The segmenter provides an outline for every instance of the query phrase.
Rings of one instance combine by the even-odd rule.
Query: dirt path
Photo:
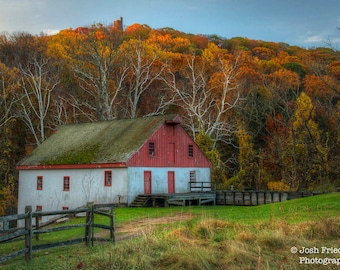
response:
[[[146,218],[129,222],[116,226],[116,241],[120,241],[122,240],[140,236],[151,232],[157,226],[161,224],[166,224],[176,222],[189,220],[193,218],[193,214],[187,214],[179,213],[174,216],[170,216],[155,218]],[[94,236],[101,237],[106,237],[107,231],[102,233],[98,233]]]

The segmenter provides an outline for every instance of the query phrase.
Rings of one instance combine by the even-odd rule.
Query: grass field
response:
[[[340,193],[333,193],[278,203],[258,206],[204,206],[157,208],[116,208],[116,228],[128,228],[132,230],[139,228],[138,233],[129,239],[118,241],[115,245],[108,243],[95,243],[94,247],[87,247],[83,244],[46,250],[33,254],[33,261],[25,263],[23,256],[13,259],[4,264],[0,269],[243,269],[340,269]],[[39,242],[57,241],[83,235],[83,230],[77,230],[55,233],[48,235],[41,235]],[[328,249],[328,253],[322,253],[323,247]],[[307,251],[320,252],[307,255]],[[309,248],[303,253],[298,252],[304,248]],[[0,252],[3,253],[5,247],[0,247]],[[69,222],[83,222],[76,219]],[[124,234],[117,232],[117,238]],[[9,248],[16,249],[15,245]]]

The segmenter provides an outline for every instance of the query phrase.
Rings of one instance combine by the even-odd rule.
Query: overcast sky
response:
[[[0,32],[11,32],[24,31],[32,34],[47,33],[53,33],[57,30],[86,26],[96,23],[110,24],[116,19],[123,17],[123,26],[128,26],[134,23],[146,24],[153,28],[170,27],[186,33],[199,34],[216,34],[224,38],[241,37],[267,41],[282,42],[307,48],[313,47],[326,46],[325,42],[330,41],[338,48],[340,47],[340,30],[336,30],[340,25],[340,0],[119,0],[0,0]]]

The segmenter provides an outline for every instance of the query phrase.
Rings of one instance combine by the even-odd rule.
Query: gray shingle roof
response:
[[[113,163],[116,162],[126,162],[165,121],[171,121],[176,119],[177,115],[173,115],[157,116],[132,119],[114,120],[79,124],[65,125],[59,127],[56,133],[51,136],[32,152],[30,156],[21,161],[19,165],[28,166],[44,165],[79,164]]]

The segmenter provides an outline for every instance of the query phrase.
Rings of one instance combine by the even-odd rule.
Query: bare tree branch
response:
[[[50,108],[51,97],[51,93],[56,87],[60,81],[56,73],[53,72],[50,58],[41,58],[33,57],[31,61],[24,67],[20,66],[20,72],[22,76],[21,82],[21,86],[24,93],[25,99],[21,99],[20,102],[23,114],[22,115],[24,121],[32,133],[38,145],[46,139],[45,134],[46,125],[45,120]],[[38,124],[34,123],[37,118]]]

